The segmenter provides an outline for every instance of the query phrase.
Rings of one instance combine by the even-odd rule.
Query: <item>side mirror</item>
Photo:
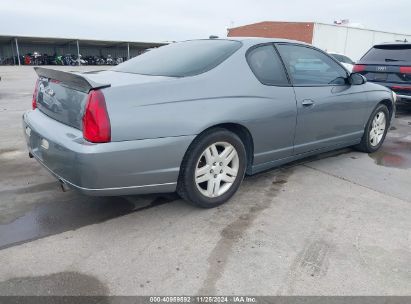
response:
[[[367,79],[362,75],[358,73],[351,73],[348,79],[351,86],[352,85],[361,85],[366,83],[367,81]]]

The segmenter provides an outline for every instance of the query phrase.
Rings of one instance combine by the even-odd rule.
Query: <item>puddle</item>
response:
[[[6,248],[37,239],[75,229],[85,226],[98,223],[134,212],[141,211],[174,201],[178,199],[177,195],[169,194],[171,195],[153,196],[125,197],[90,197],[78,195],[74,195],[71,199],[63,201],[52,201],[42,203],[11,222],[0,225],[0,250]]]
[[[373,158],[376,164],[381,166],[398,168],[403,169],[407,169],[411,168],[411,142],[407,141],[402,141],[397,138],[393,139],[387,138],[380,149],[376,152],[368,155]]]
[[[22,157],[20,149],[0,149],[0,161],[1,165],[0,184],[4,185],[0,192],[0,250],[13,246],[45,237],[80,228],[85,226],[99,223],[135,212],[141,211],[177,200],[178,196],[171,194],[112,197],[95,197],[82,195],[74,191],[64,193],[59,190],[58,183],[42,176],[46,172],[34,161]]]
[[[17,296],[93,296],[101,296],[110,294],[108,288],[100,281],[96,278],[91,276],[75,272],[61,272],[43,276],[21,277],[13,278],[6,281],[0,282],[0,295]],[[77,298],[71,299],[67,299],[67,302],[60,298],[59,301],[44,301],[44,303],[85,303],[90,302],[90,300]],[[42,303],[44,299],[39,299],[39,301],[23,301],[23,303]],[[91,301],[91,303],[110,303],[101,299],[103,301]],[[10,301],[10,303],[21,303],[17,298],[16,302]],[[72,300],[79,300],[77,301],[72,302]]]
[[[403,169],[411,169],[411,128],[409,127],[411,124],[411,105],[401,104],[397,104],[396,119],[394,119],[393,124],[390,129],[381,148],[376,152],[369,155],[377,165],[388,167]]]

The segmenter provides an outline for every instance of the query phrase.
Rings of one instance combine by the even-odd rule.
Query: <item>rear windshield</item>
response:
[[[411,62],[411,45],[382,45],[380,46],[375,46],[367,53],[363,57],[360,61],[370,61],[387,62],[391,62],[402,61]]]
[[[221,63],[242,46],[241,42],[229,40],[195,40],[191,41],[170,44],[147,52],[123,63],[113,68],[114,71],[150,75],[161,76],[180,77],[191,76],[203,73],[212,69]]]

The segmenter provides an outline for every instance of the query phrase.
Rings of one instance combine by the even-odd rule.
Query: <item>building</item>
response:
[[[61,38],[17,36],[6,35],[0,35],[0,64],[19,64],[23,64],[22,57],[27,54],[32,54],[36,52],[40,54],[57,55],[65,55],[70,54],[76,57],[80,54],[84,57],[89,56],[106,57],[110,54],[114,58],[120,57],[124,59],[131,58],[139,54],[146,49],[161,46],[168,43],[154,42],[120,41],[97,40],[89,39]]]
[[[345,25],[335,25],[312,22],[285,22],[267,21],[228,29],[228,37],[262,37],[291,39],[309,43],[324,50],[343,54],[348,56],[355,61],[360,59],[374,44],[399,40],[404,41],[404,40],[411,41],[411,35],[378,31],[368,29],[352,27]]]

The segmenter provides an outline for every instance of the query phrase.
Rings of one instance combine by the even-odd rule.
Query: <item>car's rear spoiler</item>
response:
[[[91,90],[101,88],[110,87],[110,84],[105,84],[97,83],[85,77],[80,74],[76,74],[71,72],[65,72],[57,70],[38,67],[34,67],[34,71],[35,70],[39,77],[43,77],[59,81],[64,85],[76,90],[87,93]]]

